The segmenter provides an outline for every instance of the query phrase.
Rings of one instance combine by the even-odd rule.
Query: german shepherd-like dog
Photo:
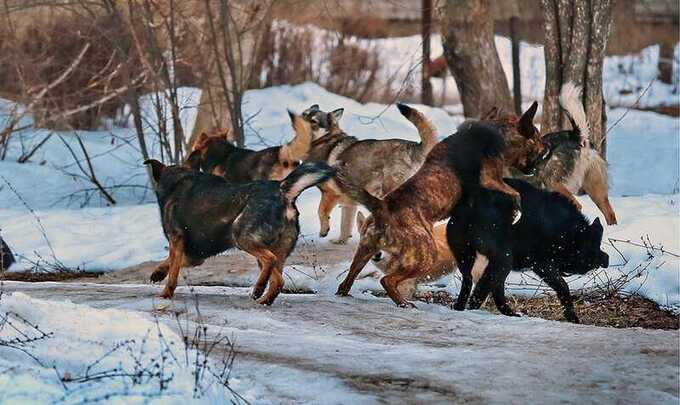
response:
[[[589,133],[589,127],[581,100],[581,88],[570,82],[564,85],[561,90],[559,99],[561,107],[565,110],[572,126],[571,130],[545,134],[542,139],[551,151],[551,157],[538,163],[534,177],[526,177],[519,173],[513,176],[527,181],[538,187],[561,193],[571,201],[577,208],[581,209],[581,205],[574,196],[583,190],[597,206],[603,214],[608,225],[613,225],[617,223],[616,215],[608,199],[608,187],[607,164],[600,154],[594,149],[588,145]]]
[[[456,133],[446,138],[434,147],[419,170],[407,181],[382,199],[378,199],[364,190],[344,181],[343,167],[339,167],[336,177],[343,190],[371,212],[373,220],[372,231],[367,233],[363,243],[359,245],[346,279],[338,286],[337,295],[348,295],[355,278],[373,255],[382,249],[391,254],[387,275],[381,279],[381,283],[392,300],[401,307],[415,306],[400,293],[398,286],[405,280],[420,278],[432,268],[436,261],[436,251],[433,230],[434,223],[447,217],[469,187],[476,190],[480,185],[508,195],[515,210],[519,210],[521,203],[519,193],[503,181],[506,158],[520,169],[529,173],[531,164],[545,154],[536,129],[523,143],[507,143],[497,126],[479,122],[465,122]],[[402,112],[409,120],[412,116],[412,108],[406,107]],[[513,221],[511,211],[507,220]]]
[[[298,211],[295,205],[296,199],[302,191],[329,179],[335,171],[321,162],[309,162],[300,165],[281,181],[258,181],[241,184],[230,184],[224,178],[182,166],[166,166],[156,160],[148,160],[144,163],[150,165],[156,185],[164,233],[170,244],[169,256],[151,275],[151,282],[158,282],[168,277],[165,288],[161,294],[162,298],[171,298],[176,287],[180,270],[183,266],[197,266],[208,258],[235,246],[257,258],[260,274],[253,288],[252,296],[258,303],[268,305],[272,303],[283,287],[283,265],[295,246],[299,234]]]
[[[284,145],[266,148],[258,151],[234,146],[228,139],[229,131],[217,132],[212,134],[202,133],[196,139],[192,147],[192,152],[185,162],[192,168],[224,177],[228,182],[236,184],[262,180],[281,180],[290,174],[307,156],[311,145],[312,131],[302,131],[296,128],[296,135],[290,142]],[[295,128],[295,120],[292,124]]]
[[[395,189],[415,173],[422,164],[426,156],[438,141],[436,132],[425,116],[414,110],[412,121],[418,129],[422,142],[415,142],[402,139],[372,140],[360,140],[345,133],[338,124],[344,110],[340,109],[327,113],[319,109],[319,105],[313,105],[301,114],[311,124],[314,138],[307,160],[324,162],[333,167],[344,166],[345,180],[355,187],[362,188],[371,194],[380,198]],[[320,226],[320,236],[325,237],[330,229],[330,213],[337,204],[343,205],[340,237],[333,242],[343,244],[351,237],[354,218],[357,210],[356,202],[349,198],[332,180],[321,185],[322,197],[318,211]],[[397,105],[403,115],[407,106]]]
[[[491,292],[496,306],[501,313],[511,316],[516,315],[506,301],[504,285],[506,277],[511,270],[521,271],[532,270],[550,287],[555,291],[564,309],[564,316],[569,322],[579,323],[568,286],[563,277],[575,274],[585,274],[594,269],[608,267],[609,257],[601,248],[603,229],[598,217],[591,223],[561,194],[538,189],[526,182],[515,179],[504,180],[522,195],[523,216],[514,226],[509,219],[513,206],[512,201],[506,194],[482,188],[468,195],[466,199],[456,206],[447,225],[446,233],[449,246],[457,260],[459,269],[463,277],[461,290],[454,308],[461,311],[465,308],[474,279],[478,279],[469,304],[469,309],[478,309]]]

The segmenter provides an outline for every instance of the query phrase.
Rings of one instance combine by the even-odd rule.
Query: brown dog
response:
[[[338,287],[337,295],[348,295],[355,278],[371,257],[381,249],[390,254],[390,260],[386,265],[389,270],[387,275],[381,279],[381,283],[392,300],[398,305],[404,307],[414,305],[403,297],[398,288],[404,280],[422,278],[436,263],[436,246],[433,229],[434,223],[448,217],[466,189],[482,186],[505,193],[513,199],[516,211],[520,206],[519,193],[505,183],[502,177],[506,169],[506,162],[526,172],[545,153],[536,129],[531,123],[536,108],[535,104],[530,111],[521,118],[499,120],[495,126],[477,122],[467,122],[460,126],[457,133],[446,138],[434,147],[416,174],[381,200],[344,181],[345,174],[342,167],[338,168],[337,181],[348,194],[368,208],[373,217],[374,225],[366,234],[365,241],[359,245],[346,279]],[[522,143],[510,133],[516,128],[521,128]],[[410,120],[413,109],[408,108],[401,112]],[[507,143],[498,127],[502,127],[510,138]]]
[[[192,168],[223,177],[230,183],[243,183],[261,180],[281,180],[291,173],[307,155],[311,145],[312,135],[311,131],[302,131],[295,127],[295,120],[293,120],[296,135],[288,144],[272,147],[257,151],[234,146],[228,139],[228,132],[218,132],[211,134],[201,133],[193,144],[192,152],[187,159],[187,164]]]
[[[324,162],[333,167],[343,166],[345,174],[345,180],[358,188],[362,188],[374,196],[380,198],[395,189],[415,173],[422,164],[427,155],[437,142],[437,134],[433,127],[423,115],[414,110],[411,121],[416,125],[422,142],[416,142],[400,139],[376,140],[360,140],[345,133],[339,126],[338,122],[343,112],[342,108],[328,113],[319,109],[318,105],[313,105],[301,115],[310,123],[314,132],[314,138],[307,160]],[[332,180],[320,186],[322,197],[318,211],[320,226],[320,236],[326,236],[330,228],[330,213],[338,203],[343,205],[340,237],[335,243],[345,243],[352,235],[352,225],[357,209],[356,202],[347,196]],[[397,104],[399,109],[408,107]]]

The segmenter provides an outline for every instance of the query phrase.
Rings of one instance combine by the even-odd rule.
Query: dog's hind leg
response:
[[[318,210],[318,215],[320,223],[320,231],[319,233],[320,237],[325,237],[328,235],[330,228],[330,213],[337,204],[340,197],[336,191],[329,187],[320,187],[322,191],[322,195]]]
[[[590,167],[585,176],[582,187],[583,189],[604,215],[608,225],[613,225],[617,224],[617,220],[615,212],[608,199],[608,189],[605,168],[599,167]]]
[[[259,299],[262,296],[269,281],[273,266],[273,261],[269,259],[269,257],[264,256],[257,258],[258,264],[260,269],[260,273],[254,285],[251,293],[251,297],[255,300]]]
[[[458,258],[458,268],[462,277],[462,282],[459,294],[453,308],[460,311],[464,310],[465,308],[471,292],[473,281],[472,269],[475,262],[474,252],[470,249]]]
[[[570,322],[575,323],[580,323],[578,316],[576,314],[569,288],[565,280],[560,276],[556,270],[550,269],[534,269],[537,275],[551,288],[555,291],[563,307],[565,319]]]
[[[270,267],[270,273],[268,286],[265,294],[255,302],[264,305],[271,305],[279,294],[283,288],[284,284],[283,275],[283,261],[276,260]]]
[[[182,266],[188,261],[185,256],[184,240],[178,236],[171,236],[169,242],[170,242],[168,264],[169,262],[168,278],[164,289],[160,295],[160,297],[168,299],[173,297],[177,284],[179,274]]]
[[[345,244],[352,235],[352,229],[357,210],[357,205],[347,203],[342,206],[341,226],[340,237],[337,239],[332,241],[332,243],[341,244]]]

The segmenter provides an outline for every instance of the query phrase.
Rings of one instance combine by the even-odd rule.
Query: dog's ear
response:
[[[288,113],[295,133],[295,137],[289,143],[282,146],[279,152],[279,159],[282,161],[295,161],[304,160],[311,147],[312,135],[311,124],[300,116],[295,114],[289,110]]]
[[[151,166],[152,174],[153,178],[156,183],[158,183],[163,172],[166,168],[164,164],[159,161],[155,159],[151,159],[144,161],[145,166],[146,165],[150,165]]]
[[[534,129],[533,120],[537,111],[538,104],[535,100],[534,103],[530,106],[528,110],[523,113],[518,123],[518,129],[520,133],[526,137],[532,137],[534,134]]]
[[[329,113],[330,116],[336,124],[339,123],[339,122],[342,117],[344,112],[344,108],[339,108]]]
[[[310,112],[311,111],[315,112],[320,110],[320,108],[318,104],[315,104],[309,107]]]
[[[358,211],[357,214],[357,231],[360,233],[366,219],[364,215],[361,211]]]
[[[205,132],[201,132],[196,138],[193,143],[192,148],[191,147],[192,152],[195,151],[204,147],[209,137],[209,135]]]

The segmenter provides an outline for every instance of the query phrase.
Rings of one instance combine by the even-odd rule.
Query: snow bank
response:
[[[21,351],[0,346],[0,404],[41,403],[62,403],[69,404],[105,401],[116,401],[120,403],[184,404],[188,402],[200,404],[228,403],[233,395],[208,372],[196,387],[191,363],[197,354],[192,349],[185,353],[191,361],[186,365],[182,339],[165,325],[151,321],[139,313],[114,309],[95,309],[66,302],[49,302],[32,298],[22,293],[4,294],[0,303],[0,314],[18,314],[28,322],[53,336],[24,345],[25,350],[31,357]],[[86,376],[121,374],[121,370],[134,376],[138,371],[158,373],[158,377],[140,376],[136,383],[127,377],[92,378],[89,382],[78,382],[79,378]],[[0,328],[0,339],[6,341],[31,331],[15,319],[12,327]],[[161,379],[167,379],[165,388],[160,390]],[[238,387],[238,380],[233,380],[234,387]],[[210,359],[208,364],[214,367]]]

